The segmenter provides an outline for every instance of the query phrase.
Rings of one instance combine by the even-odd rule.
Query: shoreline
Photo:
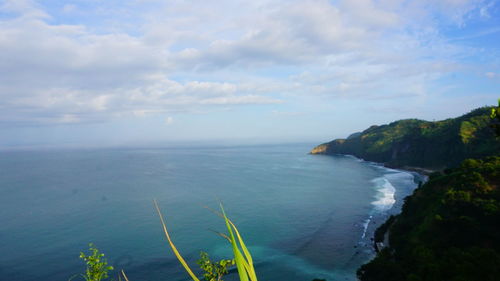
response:
[[[382,165],[387,168],[394,169],[396,169],[411,172],[415,172],[422,175],[427,177],[431,174],[437,172],[441,171],[439,170],[437,170],[426,168],[411,166],[394,166],[388,165],[384,163],[379,163]]]
[[[363,162],[373,163],[377,165],[383,166],[385,168],[399,170],[413,173],[417,173],[421,176],[427,178],[430,174],[442,171],[439,169],[435,169],[413,166],[402,166],[392,165],[387,163],[379,162],[368,160],[365,159],[352,154],[345,154],[335,153],[331,154],[321,153],[310,153],[312,152],[308,153],[312,155],[336,156],[344,156],[353,157],[360,160],[365,161]]]
[[[406,166],[408,165],[402,166],[394,165],[382,162],[378,162],[365,159],[352,154],[333,153],[315,152],[314,153],[314,148],[312,152],[307,153],[313,155],[336,156],[334,155],[343,156],[347,156],[356,158],[366,162],[374,163],[378,165],[380,165],[386,168],[393,169],[401,170],[411,172],[416,172],[422,175],[427,176],[428,176],[433,173],[442,171],[442,169],[435,169],[413,166]]]
[[[395,201],[391,209],[385,211],[385,215],[389,215],[384,221],[384,222],[376,227],[373,231],[371,239],[373,240],[372,246],[373,250],[378,254],[381,250],[389,246],[389,238],[390,228],[397,218],[401,213],[404,202],[404,198],[411,195],[414,191],[424,184],[429,180],[429,175],[437,171],[416,167],[411,167],[407,166],[403,167],[391,167],[381,163],[363,160],[363,161],[375,164],[387,169],[396,170],[399,172],[402,172],[412,174],[413,180],[416,185],[412,192],[405,196],[398,198],[394,197]],[[398,208],[396,212],[390,210],[394,208]],[[379,236],[381,236],[381,240]]]
[[[430,174],[440,171],[426,168],[410,166],[401,166],[403,167],[388,165],[384,163],[366,160],[351,154],[312,154],[314,155],[337,156],[351,157],[370,164],[378,166],[381,168],[396,170],[400,172],[404,172],[408,173],[412,175],[414,183],[417,185],[413,191],[417,189],[428,181]],[[389,229],[396,219],[397,216],[401,213],[401,209],[404,203],[405,202],[400,202],[401,204],[397,213],[393,213],[391,214],[390,210],[395,207],[398,202],[396,201],[391,208],[391,209],[384,211],[388,216],[383,223],[377,226],[373,231],[370,238],[372,241],[372,249],[376,252],[375,257],[379,252],[380,250],[384,248],[389,246],[388,239]],[[382,233],[377,234],[380,228],[385,228]],[[382,235],[383,239],[377,239],[378,235]],[[367,231],[368,225],[364,229],[364,235]],[[370,217],[368,224],[372,221]],[[404,201],[404,198],[400,198],[400,200]]]
[[[372,246],[376,253],[375,257],[383,248],[390,247],[389,240],[390,227],[394,224],[398,217],[401,213],[404,202],[402,202],[397,213],[390,214],[389,210],[385,212],[390,216],[381,224],[376,227],[373,233],[373,242]],[[413,191],[413,192],[427,182],[429,179],[430,174],[440,171],[434,170],[418,167],[406,166],[400,167],[387,165],[383,163],[368,161],[361,159],[364,161],[374,163],[388,169],[399,170],[397,171],[406,172],[412,174],[414,181],[417,185]],[[404,201],[404,198],[401,199]]]

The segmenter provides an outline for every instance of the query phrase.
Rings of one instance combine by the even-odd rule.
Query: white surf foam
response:
[[[361,239],[365,238],[369,223],[370,223],[373,216],[371,215],[370,214],[369,218],[364,221],[363,226],[363,232],[361,238]]]
[[[364,160],[352,155],[344,155],[344,156],[352,159],[358,162],[363,162]]]
[[[384,177],[378,177],[371,181],[375,183],[375,187],[379,193],[376,196],[376,200],[371,204],[375,206],[375,211],[383,212],[391,209],[395,202],[395,198],[394,196],[396,191],[393,185]]]
[[[397,182],[399,187],[400,186],[416,186],[414,179],[415,177],[412,173],[403,171],[399,171],[395,170],[395,173],[390,173],[385,175],[384,177],[390,181],[393,182]]]

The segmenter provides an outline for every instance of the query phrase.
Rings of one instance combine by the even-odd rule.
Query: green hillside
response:
[[[435,122],[412,119],[401,120],[383,126],[372,126],[362,132],[353,134],[346,139],[337,139],[314,148],[310,153],[315,154],[350,154],[370,161],[381,162],[392,167],[402,167],[409,166],[436,169],[441,169],[458,165],[463,160],[469,158],[479,158],[490,155],[498,155],[500,150],[500,143],[495,139],[495,135],[491,127],[493,121],[490,117],[491,107],[483,107],[457,118],[453,118]]]
[[[489,157],[482,160],[465,160],[458,168],[446,170],[443,174],[434,173],[426,184],[415,190],[414,194],[406,198],[401,214],[392,219],[385,225],[384,230],[388,229],[389,247],[384,248],[375,259],[358,269],[358,276],[361,281],[416,281],[420,280],[433,281],[486,281],[500,280],[500,157]],[[384,234],[377,230],[376,240],[384,240]]]

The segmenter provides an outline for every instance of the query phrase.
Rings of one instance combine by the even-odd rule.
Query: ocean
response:
[[[85,270],[85,264],[79,257],[80,251],[87,251],[89,243],[93,243],[115,268],[111,275],[116,279],[118,270],[124,269],[131,281],[190,280],[172,253],[164,236],[152,200],[159,202],[173,240],[193,269],[202,250],[215,259],[232,257],[229,243],[214,232],[225,232],[224,221],[205,208],[218,209],[219,202],[223,203],[229,218],[235,222],[253,256],[259,280],[310,281],[315,278],[329,280],[355,280],[355,269],[375,256],[372,245],[373,231],[391,214],[399,212],[403,199],[415,189],[418,176],[408,172],[390,169],[349,156],[308,155],[314,144],[288,144],[251,146],[152,148],[52,149],[0,151],[0,281],[52,281],[83,280],[80,276]],[[237,280],[237,273],[232,269],[224,281]]]

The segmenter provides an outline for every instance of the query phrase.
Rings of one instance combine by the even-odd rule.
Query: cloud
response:
[[[497,76],[497,74],[493,72],[489,72],[485,73],[485,76],[489,78],[493,78]]]
[[[83,25],[52,25],[37,17],[27,17],[23,15],[0,22],[0,107],[8,109],[0,112],[0,122],[33,123],[67,123],[103,120],[128,114],[137,115],[137,112],[158,112],[188,110],[189,105],[227,105],[276,103],[276,99],[260,96],[256,93],[238,93],[236,84],[221,82],[189,81],[181,83],[164,77],[169,72],[168,51],[159,49],[156,45],[149,45],[144,39],[123,33],[105,34],[94,34]],[[19,4],[4,4],[3,9],[28,12],[32,14],[45,14],[26,2],[26,7]]]
[[[284,102],[278,99],[270,98],[261,96],[253,95],[246,95],[244,96],[217,97],[206,99],[201,101],[200,103],[203,104],[225,105],[258,104],[279,104]]]
[[[165,118],[165,124],[169,125],[173,123],[174,121],[173,117],[172,117],[168,116],[170,117]]]
[[[492,79],[496,79],[500,78],[500,73],[492,72],[487,72],[484,74],[487,78]]]
[[[37,18],[46,19],[51,17],[38,6],[34,1],[30,0],[5,0],[0,6],[0,11],[4,13],[14,15],[18,15],[23,18]]]
[[[79,8],[76,5],[72,4],[67,4],[65,5],[64,5],[62,9],[64,13],[71,13],[77,10]]]
[[[376,39],[380,34],[383,28],[394,26],[398,23],[398,17],[395,13],[383,11],[372,4],[364,6],[372,1],[345,1],[344,10],[331,5],[329,1],[323,0],[313,0],[311,1],[294,1],[270,5],[267,10],[259,10],[257,14],[251,12],[243,19],[241,25],[247,22],[248,26],[243,26],[243,33],[235,38],[213,40],[205,49],[187,48],[178,53],[179,63],[189,68],[199,70],[208,70],[230,66],[250,68],[277,65],[302,65],[320,61],[323,56],[368,49],[370,40]]]
[[[426,95],[426,85],[442,76],[464,68],[463,58],[478,53],[475,48],[448,41],[439,30],[445,25],[464,26],[472,17],[484,17],[492,9],[491,2],[471,0],[422,1],[362,0],[339,1],[334,4],[328,0],[260,1],[219,0],[215,3],[204,1],[175,1],[167,5],[162,1],[128,2],[118,8],[109,5],[87,4],[91,18],[79,17],[83,11],[79,4],[62,4],[58,6],[43,6],[43,2],[21,1],[3,1],[0,12],[9,16],[0,18],[0,124],[47,124],[101,122],[127,116],[141,117],[182,112],[204,111],[208,107],[274,104],[286,104],[292,101],[321,102],[331,97],[350,99]],[[71,23],[60,13],[73,16]]]

